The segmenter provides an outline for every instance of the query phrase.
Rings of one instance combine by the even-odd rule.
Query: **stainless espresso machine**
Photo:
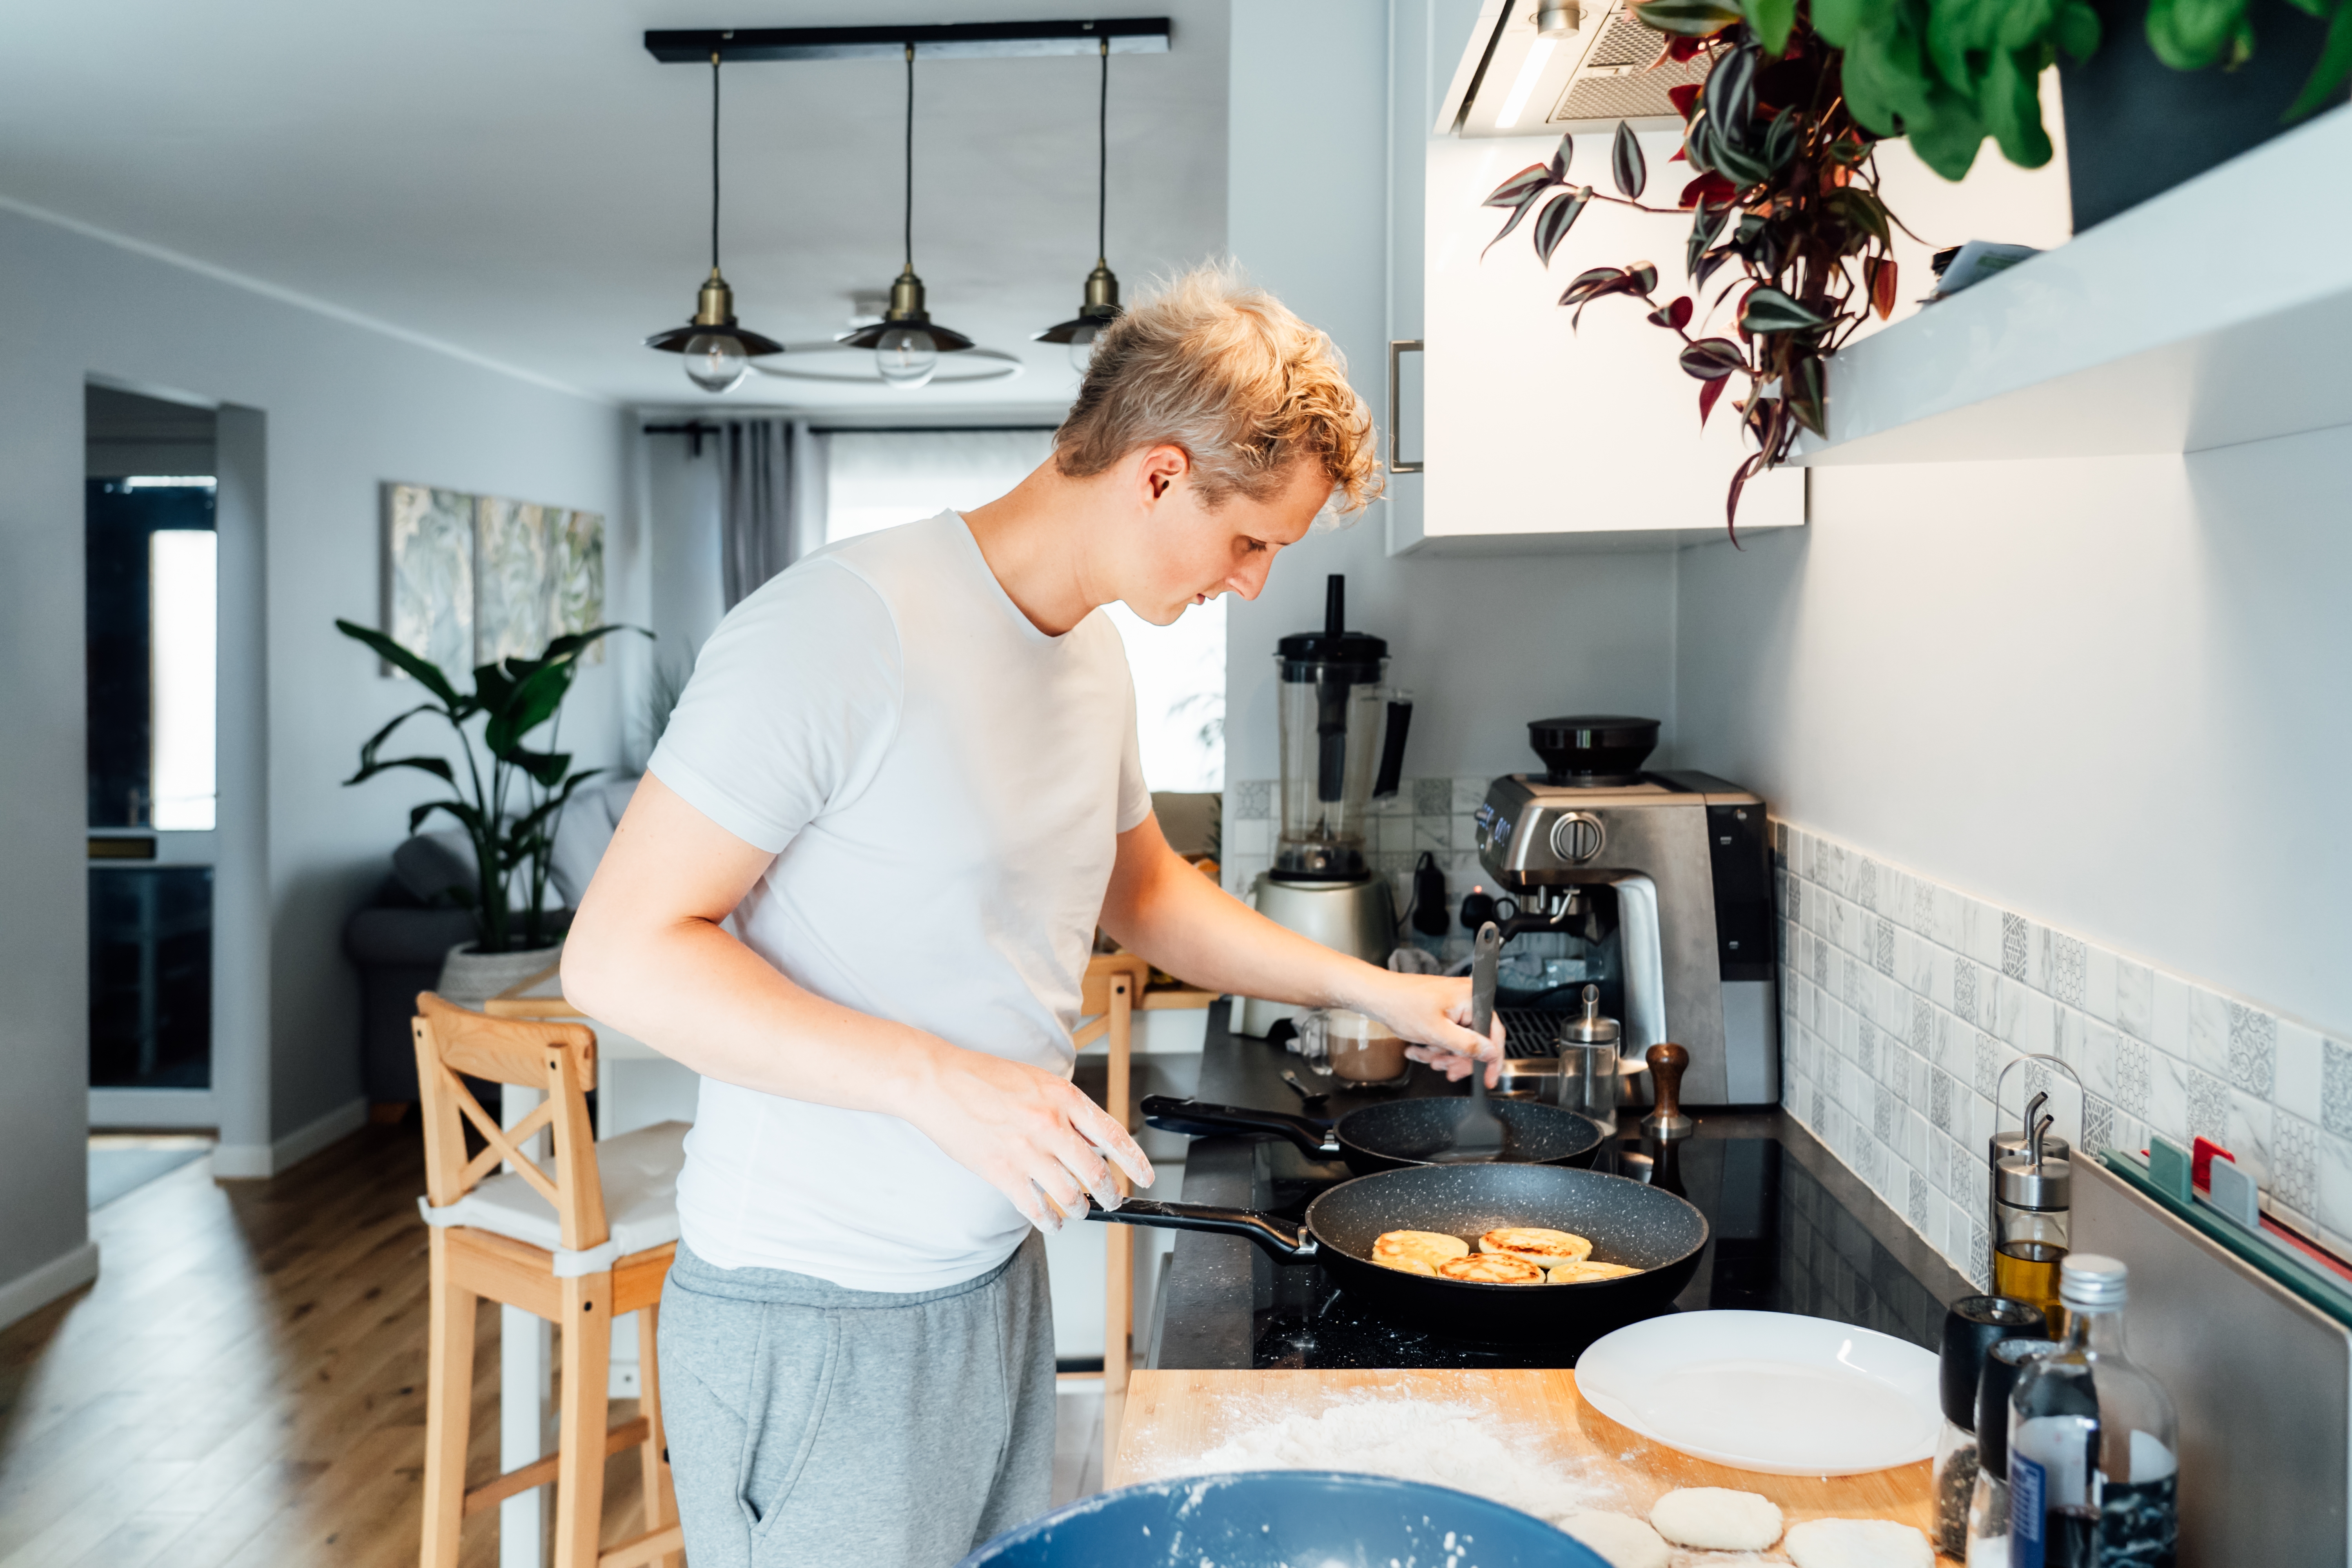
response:
[[[1278,829],[1271,868],[1256,879],[1251,900],[1260,913],[1312,940],[1377,964],[1384,963],[1395,942],[1397,919],[1388,879],[1376,869],[1366,843],[1370,800],[1397,792],[1412,708],[1410,695],[1386,688],[1387,646],[1383,638],[1346,629],[1344,576],[1328,576],[1324,629],[1285,636],[1277,644],[1280,767]],[[1301,1009],[1253,998],[1242,1003],[1242,1032],[1264,1036],[1279,1019],[1295,1018]]]
[[[1770,853],[1763,801],[1757,795],[1704,773],[1640,771],[1657,741],[1657,721],[1613,716],[1570,716],[1531,722],[1529,738],[1546,770],[1495,779],[1477,816],[1477,846],[1485,869],[1516,907],[1502,925],[1507,938],[1537,937],[1568,983],[1598,980],[1622,1024],[1624,1053],[1637,1058],[1651,1045],[1670,1039],[1690,1052],[1683,1098],[1699,1105],[1770,1104],[1780,1094]]]

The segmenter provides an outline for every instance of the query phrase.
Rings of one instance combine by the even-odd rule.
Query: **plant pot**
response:
[[[489,998],[530,980],[560,962],[562,943],[498,953],[481,953],[474,941],[453,945],[447,952],[435,989],[446,1001],[478,1011]]]
[[[2144,0],[2093,0],[2104,30],[2101,47],[2087,61],[2076,63],[2062,53],[2059,65],[2074,233],[2081,233],[2290,129],[2281,117],[2300,92],[2319,54],[2328,25],[2281,0],[2254,0],[2248,14],[2256,37],[2252,56],[2236,70],[2175,71],[2158,58],[2147,39]]]

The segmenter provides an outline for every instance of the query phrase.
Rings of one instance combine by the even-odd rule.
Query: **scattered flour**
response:
[[[1481,1495],[1556,1524],[1594,1506],[1617,1500],[1562,1474],[1560,1463],[1532,1454],[1525,1442],[1507,1441],[1491,1415],[1471,1406],[1412,1400],[1366,1400],[1335,1405],[1314,1416],[1295,1415],[1243,1430],[1186,1468],[1192,1470],[1328,1469],[1376,1474],[1444,1486]]]

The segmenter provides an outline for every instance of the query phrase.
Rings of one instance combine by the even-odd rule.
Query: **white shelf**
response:
[[[2186,452],[2352,423],[2352,216],[2335,191],[2336,173],[2352,162],[2352,109],[2338,108],[1994,279],[1850,345],[1831,362],[1830,440],[1802,440],[1797,461],[1823,465]]]

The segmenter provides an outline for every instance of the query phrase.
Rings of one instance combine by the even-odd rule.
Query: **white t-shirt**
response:
[[[648,769],[712,822],[777,858],[732,917],[741,941],[796,984],[835,1003],[932,1032],[956,1045],[1068,1075],[1081,986],[1120,833],[1139,825],[1151,807],[1139,762],[1133,688],[1118,630],[1097,612],[1058,638],[1040,632],[1002,589],[961,516],[953,512],[835,545],[793,565],[733,609],[706,645]],[[705,1078],[677,1193],[684,1239],[717,1266],[787,1268],[860,1289],[911,1293],[963,1282],[1008,1258],[1028,1226],[1010,1202],[898,1117],[786,1099]]]

